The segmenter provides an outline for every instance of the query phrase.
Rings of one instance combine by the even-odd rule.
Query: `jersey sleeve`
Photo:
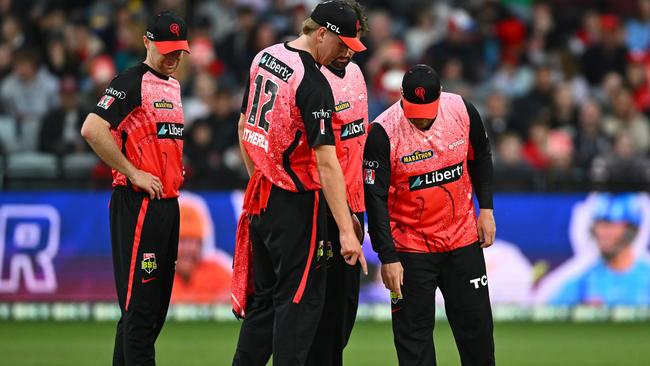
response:
[[[371,124],[364,150],[363,170],[364,186],[364,195],[368,219],[369,233],[373,249],[378,254],[380,261],[384,264],[398,262],[399,258],[395,250],[393,239],[391,234],[387,200],[390,183],[390,144],[387,134],[380,124]]]
[[[473,104],[463,99],[469,116],[470,124],[469,141],[470,139],[470,149],[468,159],[468,167],[469,173],[478,202],[481,209],[493,209],[493,189],[492,185],[493,175],[493,166],[490,142],[480,116]]]
[[[320,78],[306,75],[296,91],[296,102],[304,121],[307,134],[307,140],[310,147],[315,147],[321,145],[335,145],[335,140],[332,127],[332,116],[334,109],[334,99],[330,85],[322,74]]]
[[[112,128],[117,128],[124,119],[136,108],[141,105],[141,76],[134,73],[126,73],[117,76],[111,82],[95,107],[93,112],[105,120],[109,122]]]

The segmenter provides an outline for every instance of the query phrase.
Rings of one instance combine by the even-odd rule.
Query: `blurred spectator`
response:
[[[252,36],[255,25],[257,20],[252,8],[244,6],[237,7],[237,20],[236,25],[233,30],[229,34],[225,36],[223,40],[216,45],[217,54],[222,58],[229,71],[236,75],[236,78],[248,78],[248,70],[250,65],[247,62],[250,53],[248,49],[249,44],[249,40]]]
[[[650,123],[646,117],[638,111],[634,104],[632,95],[629,89],[622,89],[615,97],[613,101],[613,114],[605,118],[604,123],[605,132],[610,136],[614,136],[623,131],[628,131],[632,137],[636,148],[640,153],[644,154],[648,152],[650,148]]]
[[[603,78],[607,73],[612,71],[622,75],[625,73],[627,51],[621,30],[619,18],[611,14],[605,14],[600,17],[600,26],[602,30],[602,34],[599,40],[588,47],[582,57],[582,66],[583,72],[587,80],[593,85],[600,83]]]
[[[626,76],[629,85],[633,93],[634,104],[638,110],[648,115],[650,114],[650,84],[648,81],[647,66],[642,62],[630,62],[627,67]]]
[[[38,149],[43,152],[59,155],[74,153],[86,152],[90,150],[86,142],[81,136],[79,131],[88,112],[79,108],[78,87],[75,79],[71,76],[67,76],[60,80],[60,88],[59,92],[61,100],[61,106],[47,113],[43,119],[41,126]]]
[[[616,137],[612,151],[599,156],[594,159],[591,167],[590,176],[595,189],[609,191],[624,191],[647,190],[650,184],[650,159],[639,153],[639,151],[636,147],[632,135],[627,131],[621,131]]]
[[[12,15],[3,17],[5,18],[2,21],[2,26],[1,30],[2,40],[10,44],[13,49],[17,50],[26,46],[27,44],[27,38],[23,30],[23,27],[20,22],[18,18]]]
[[[575,149],[574,160],[577,166],[584,170],[588,170],[591,165],[593,159],[597,156],[606,153],[610,147],[610,142],[603,130],[602,125],[602,118],[601,109],[597,102],[592,99],[583,102],[580,110],[579,121],[579,127],[576,131],[573,141]]]
[[[202,71],[192,76],[193,77],[191,81],[192,85],[192,93],[187,99],[183,101],[183,110],[185,114],[185,123],[186,127],[191,126],[193,122],[200,118],[205,118],[211,112],[209,111],[211,101],[217,90],[217,81],[206,71]]]
[[[369,119],[372,121],[390,106],[397,102],[401,97],[401,85],[403,76],[405,72],[403,69],[396,68],[383,73],[379,85],[379,90],[376,91],[369,103]]]
[[[484,125],[489,138],[493,143],[497,141],[497,137],[502,135],[509,130],[508,114],[509,110],[508,100],[503,94],[498,91],[494,91],[488,95],[485,104],[485,110],[482,114]]]
[[[561,128],[573,134],[577,127],[577,117],[578,111],[572,90],[570,84],[560,84],[555,89],[553,96],[553,101],[550,122],[550,127],[556,129]]]
[[[553,80],[553,70],[549,64],[542,64],[537,66],[535,73],[535,82],[531,91],[524,96],[515,100],[512,104],[512,109],[510,118],[512,122],[512,130],[517,131],[521,136],[525,136],[530,124],[535,120],[541,120],[546,121],[550,117],[553,94],[554,81]]]
[[[440,32],[437,31],[434,17],[430,9],[425,8],[414,12],[414,26],[405,32],[404,38],[407,51],[407,59],[412,62],[418,61],[422,56],[428,45],[438,42],[440,37]]]
[[[571,136],[567,131],[556,130],[549,133],[547,141],[547,152],[549,159],[549,163],[544,175],[544,189],[551,191],[578,191],[585,189],[586,177],[586,173],[577,168],[573,164],[573,148]]]
[[[542,170],[547,168],[549,164],[548,144],[549,128],[547,124],[542,120],[538,120],[530,125],[528,133],[528,139],[523,148],[523,155],[524,157],[532,167],[538,170]]]
[[[633,18],[627,21],[625,26],[626,30],[626,42],[630,52],[632,54],[636,57],[642,58],[649,55],[647,54],[650,50],[650,0],[638,0],[638,11],[635,18]]]
[[[516,134],[510,133],[506,133],[499,138],[496,147],[496,154],[494,168],[494,181],[495,189],[501,191],[531,191],[534,187],[534,172],[527,162],[522,158],[523,154],[522,147],[523,144],[521,138]]]
[[[458,94],[466,98],[472,98],[472,88],[470,84],[464,80],[463,73],[463,64],[457,58],[449,58],[445,64],[442,70],[443,87],[445,91]]]
[[[46,63],[50,72],[58,77],[62,77],[64,75],[78,75],[80,71],[78,66],[71,58],[66,48],[64,38],[59,35],[54,35],[48,40],[46,54]]]

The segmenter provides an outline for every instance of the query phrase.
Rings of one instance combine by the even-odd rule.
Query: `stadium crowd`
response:
[[[478,107],[493,145],[495,189],[509,191],[646,190],[650,181],[650,0],[591,1],[463,0],[360,1],[369,9],[370,32],[364,40],[369,50],[355,56],[368,82],[370,120],[400,98],[401,79],[408,66],[423,61],[440,72],[444,90],[461,94]],[[280,0],[156,1],[0,0],[0,176],[5,188],[27,188],[31,182],[41,187],[106,187],[111,171],[95,158],[79,133],[82,121],[101,96],[114,75],[144,60],[142,37],[149,15],[169,8],[189,20],[191,53],[176,74],[182,86],[186,119],[185,138],[186,188],[221,189],[244,187],[247,176],[240,157],[236,131],[243,88],[251,60],[260,49],[298,34],[301,23],[318,1]]]

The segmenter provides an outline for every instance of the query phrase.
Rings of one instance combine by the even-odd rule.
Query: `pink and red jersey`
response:
[[[242,105],[242,113],[247,117],[242,138],[243,145],[254,164],[273,184],[285,190],[296,192],[320,189],[320,183],[314,154],[312,148],[321,145],[331,145],[335,143],[332,131],[332,115],[334,108],[334,101],[329,84],[320,71],[320,67],[308,52],[292,48],[286,43],[268,47],[256,55],[251,66],[248,87]]]
[[[367,137],[368,119],[368,104],[366,84],[360,68],[355,63],[349,63],[344,70],[336,70],[329,67],[322,68],[322,72],[330,84],[334,97],[335,105],[332,124],[336,145],[337,156],[341,165],[345,179],[348,204],[353,212],[365,212],[362,172],[363,148]]]
[[[390,228],[396,252],[447,252],[473,243],[478,241],[475,212],[472,199],[472,185],[468,171],[468,159],[473,159],[473,152],[469,142],[470,120],[463,100],[458,94],[442,93],[440,99],[439,114],[429,130],[423,131],[417,128],[405,118],[399,102],[390,107],[376,119],[386,133],[390,142],[390,187],[388,193],[388,210],[390,221]]]
[[[115,77],[100,99],[93,112],[110,123],[112,134],[116,143],[126,157],[136,168],[150,173],[160,178],[163,184],[163,198],[177,198],[184,178],[184,170],[182,162],[184,122],[184,115],[181,100],[180,85],[176,79],[159,73],[145,64],[140,64]],[[120,172],[113,170],[113,186],[129,186],[136,191],[140,191],[139,187],[132,186],[131,182]]]

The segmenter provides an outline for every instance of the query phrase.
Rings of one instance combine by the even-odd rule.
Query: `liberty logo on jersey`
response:
[[[167,138],[172,139],[183,139],[184,124],[179,123],[165,122],[156,123],[157,129],[157,135],[159,139],[163,139]]]
[[[409,185],[410,191],[415,191],[445,184],[458,180],[463,174],[463,162],[434,171],[419,175],[409,177]]]
[[[157,265],[155,253],[143,253],[143,259],[141,263],[141,269],[145,271],[146,273],[150,274],[154,271],[153,270],[157,269]]]
[[[401,159],[402,163],[407,164],[408,164],[424,160],[431,158],[434,154],[432,150],[421,151],[417,150],[411,154],[403,156]]]
[[[365,129],[363,123],[363,119],[360,119],[344,125],[343,125],[341,129],[341,141],[345,140],[360,136],[365,134]]]
[[[294,70],[280,60],[266,52],[265,52],[260,59],[259,66],[277,77],[286,83],[293,74]]]

